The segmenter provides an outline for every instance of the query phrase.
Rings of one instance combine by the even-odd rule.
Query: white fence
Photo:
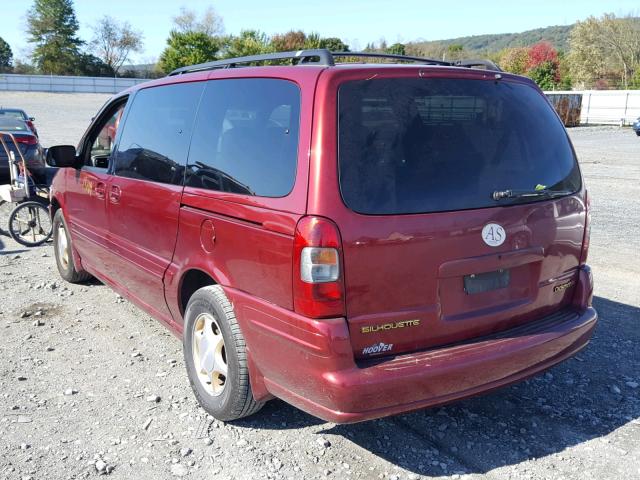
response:
[[[23,75],[9,74],[0,74],[0,91],[30,91],[53,92],[86,93],[105,93],[110,94],[117,93],[134,85],[148,81],[144,79],[70,76]],[[580,124],[599,124],[628,125],[640,116],[640,90],[588,90],[584,91],[551,91],[545,92],[548,96],[561,95],[582,95],[580,111]]]
[[[26,75],[6,74],[0,74],[0,91],[30,91],[53,92],[88,93],[107,93],[111,94],[119,92],[134,85],[147,81],[143,79],[125,78],[95,77],[69,76]]]
[[[558,95],[582,95],[580,117],[580,124],[596,124],[629,125],[640,116],[640,90],[587,90],[585,91],[549,91],[544,93],[549,96]]]

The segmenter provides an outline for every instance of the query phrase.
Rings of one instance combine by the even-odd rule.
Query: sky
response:
[[[325,0],[321,2],[268,0],[177,0],[75,0],[74,4],[80,27],[80,38],[90,41],[92,34],[91,26],[103,15],[108,14],[120,21],[128,21],[134,28],[143,32],[145,50],[132,58],[133,63],[145,63],[155,61],[165,46],[167,36],[172,26],[172,19],[183,5],[199,13],[212,5],[223,18],[226,33],[238,33],[243,29],[258,29],[270,34],[300,29],[308,33],[314,31],[324,36],[341,37],[353,50],[364,48],[368,42],[377,42],[383,37],[388,43],[405,42],[419,39],[435,40],[490,33],[513,33],[546,26],[570,24],[592,15],[597,16],[607,12],[623,15],[632,13],[640,16],[640,5],[637,0],[572,0],[502,1],[454,0],[433,2],[428,0]],[[28,0],[0,0],[10,4],[12,8],[3,8],[0,20],[0,36],[11,45],[15,59],[28,57],[29,47],[25,30],[25,15],[32,3]]]

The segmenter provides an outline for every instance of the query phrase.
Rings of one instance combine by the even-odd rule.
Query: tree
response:
[[[573,79],[571,75],[568,61],[567,56],[564,52],[560,51],[558,54],[558,73],[560,80],[558,87],[562,90],[571,90],[573,83]]]
[[[342,52],[349,51],[349,47],[340,39],[336,37],[323,38],[317,33],[306,34],[300,30],[295,31],[293,30],[283,34],[276,34],[271,37],[270,44],[272,50],[277,52],[280,51],[292,51],[304,49],[313,49],[324,48],[334,52]]]
[[[322,48],[322,40],[321,36],[317,33],[313,32],[306,36],[306,39],[304,43],[304,48],[307,49],[315,49]]]
[[[395,43],[393,44],[387,48],[386,53],[398,55],[406,55],[406,49],[404,44],[400,43]]]
[[[529,49],[525,47],[517,47],[513,48],[509,48],[502,51],[499,63],[502,68],[506,71],[514,74],[523,75],[526,71],[529,61]]]
[[[640,89],[640,68],[637,69],[633,77],[631,79],[629,85],[630,88],[635,89]]]
[[[549,90],[557,88],[560,81],[560,64],[557,50],[548,42],[542,41],[530,46],[528,53],[528,59],[526,75],[533,79],[543,90]]]
[[[143,47],[142,32],[134,30],[128,22],[120,23],[110,16],[105,15],[94,25],[94,36],[91,44],[92,50],[104,64],[106,64],[116,75],[132,53],[141,51]]]
[[[461,58],[465,57],[464,51],[464,47],[459,44],[451,44],[447,46],[446,55],[446,60],[452,61],[456,60],[460,60]]]
[[[111,66],[107,64],[101,59],[89,53],[81,53],[77,56],[75,70],[75,74],[84,76],[101,77],[113,77],[116,73]]]
[[[293,31],[293,30],[283,34],[276,34],[272,36],[270,43],[274,51],[290,51],[299,50],[305,48],[305,43],[307,40],[306,34],[302,31]]]
[[[25,62],[20,59],[16,59],[15,64],[12,70],[13,73],[17,74],[30,75],[38,73],[36,67],[29,63]]]
[[[11,71],[13,64],[13,54],[9,44],[0,36],[0,72]]]
[[[321,48],[325,48],[333,52],[349,52],[349,45],[343,42],[340,38],[334,37],[329,37],[321,39]]]
[[[27,29],[29,36],[28,41],[35,46],[32,54],[32,58],[35,64],[41,72],[55,74],[73,74],[78,62],[79,48],[83,43],[77,36],[79,25],[75,14],[72,0],[35,0],[33,5],[27,14]]]
[[[528,51],[528,60],[526,69],[530,70],[538,67],[545,63],[550,62],[557,65],[558,63],[558,52],[549,41],[541,41],[531,46]]]
[[[531,79],[535,81],[542,90],[553,90],[557,88],[559,80],[558,65],[550,61],[544,61],[528,71],[527,74]]]
[[[570,35],[570,51],[569,58],[572,77],[589,87],[609,73],[613,73],[619,78],[623,88],[628,88],[630,79],[634,71],[640,68],[640,20],[632,17],[617,18],[614,14],[605,14],[600,18],[590,17],[582,22],[577,22]]]
[[[177,68],[190,65],[216,60],[221,46],[220,40],[205,33],[194,31],[180,32],[173,30],[170,34],[167,40],[168,45],[162,53],[159,60],[159,65],[162,70],[167,73]]]
[[[193,32],[199,32],[211,36],[219,36],[224,33],[224,29],[222,17],[218,14],[214,8],[210,7],[205,11],[200,20],[198,20],[196,13],[192,10],[182,7],[179,15],[172,18],[177,31],[182,33]]]
[[[254,55],[272,52],[273,48],[266,34],[257,30],[242,30],[239,36],[230,36],[225,39],[225,50],[223,56],[225,58],[229,58]]]

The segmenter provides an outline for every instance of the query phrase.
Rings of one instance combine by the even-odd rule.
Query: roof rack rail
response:
[[[375,58],[382,58],[406,61],[429,64],[436,65],[449,66],[453,65],[449,62],[420,57],[392,54],[369,52],[331,52],[332,57],[352,57]]]
[[[177,75],[194,72],[225,68],[234,68],[239,65],[253,63],[289,59],[293,62],[298,61],[297,63],[313,64],[326,66],[330,66],[334,65],[333,56],[327,49],[311,49],[305,50],[282,52],[239,57],[210,62],[179,68],[169,73],[169,76]]]
[[[172,76],[195,72],[205,71],[217,69],[234,68],[244,64],[264,62],[279,60],[290,60],[295,65],[304,64],[326,66],[335,66],[335,57],[355,57],[388,59],[420,63],[431,65],[468,67],[484,66],[487,70],[502,71],[496,64],[488,60],[462,60],[454,62],[450,62],[411,56],[370,52],[331,52],[326,49],[311,49],[305,50],[282,52],[240,57],[215,61],[179,68],[172,71],[167,75]]]
[[[485,59],[468,59],[464,60],[460,60],[453,62],[453,65],[458,66],[472,68],[472,67],[483,66],[488,70],[502,72],[502,69],[496,64],[493,61]]]

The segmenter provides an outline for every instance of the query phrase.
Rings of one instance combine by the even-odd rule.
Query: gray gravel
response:
[[[7,107],[22,108],[31,116],[36,118],[35,122],[42,144],[46,147],[57,144],[67,144],[76,145],[87,126],[100,107],[111,97],[106,94],[75,94],[32,92],[0,92],[0,106]]]
[[[195,403],[184,370],[180,343],[158,323],[99,283],[76,286],[63,283],[56,273],[51,245],[26,250],[5,237],[0,237],[0,479],[74,479],[105,476],[116,479],[228,478],[233,479],[414,479],[418,478],[563,479],[640,479],[640,278],[640,204],[640,140],[626,128],[578,128],[570,131],[592,196],[593,224],[590,260],[596,279],[596,304],[602,319],[591,345],[576,357],[539,376],[491,394],[448,406],[345,427],[321,421],[279,401],[270,402],[257,416],[227,425],[209,418]],[[36,116],[45,143],[76,143],[89,119],[104,100],[94,95],[44,95],[18,102]],[[4,93],[0,93],[0,104],[17,103]]]

